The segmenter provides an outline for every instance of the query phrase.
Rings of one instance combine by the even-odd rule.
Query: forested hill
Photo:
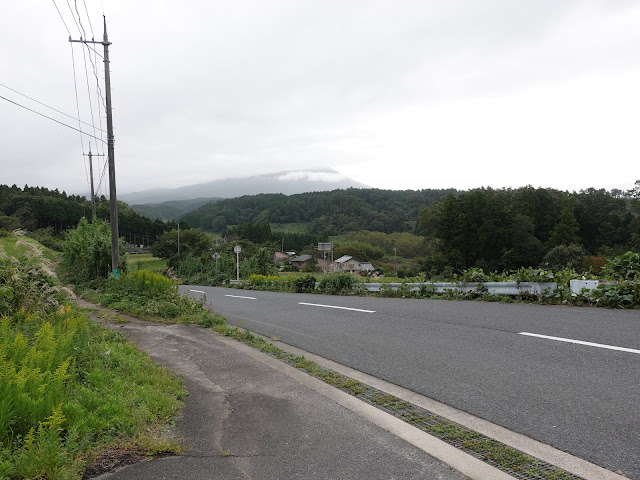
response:
[[[363,229],[389,233],[413,230],[420,211],[427,206],[443,197],[457,191],[452,189],[398,191],[373,189],[347,189],[328,192],[314,192],[290,195],[278,194],[261,194],[221,200],[212,204],[205,205],[184,215],[183,218],[193,227],[212,232],[223,232],[228,226],[249,223],[306,223],[308,233],[324,233],[335,235]]]
[[[14,230],[20,228],[33,232],[44,230],[55,236],[70,228],[75,228],[82,217],[91,218],[91,204],[85,197],[77,195],[69,195],[56,189],[52,190],[42,187],[30,187],[26,185],[22,188],[15,186],[0,185],[0,230]],[[135,212],[124,203],[119,202],[118,208],[119,216],[119,229],[121,236],[131,243],[142,244],[149,244],[154,242],[157,235],[176,227],[176,223],[164,223],[158,220],[153,221]],[[97,217],[103,219],[109,219],[109,203],[103,196],[97,204]]]
[[[483,268],[487,271],[516,268],[520,266],[538,265],[551,250],[566,256],[572,248],[578,259],[586,254],[605,256],[622,253],[628,250],[640,251],[640,180],[635,189],[628,192],[588,189],[573,193],[541,188],[525,187],[517,189],[477,189],[448,196],[424,209],[419,215],[416,233],[426,236],[432,248],[428,262],[437,270],[447,265],[462,270],[475,266]]]

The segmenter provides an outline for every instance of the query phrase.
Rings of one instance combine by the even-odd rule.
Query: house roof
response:
[[[373,265],[369,262],[362,262],[360,266],[361,270],[374,270],[374,269]]]
[[[309,260],[313,257],[312,256],[308,254],[303,254],[305,255],[302,255],[292,259],[291,262],[304,262]]]
[[[341,257],[337,259],[336,259],[334,263],[343,263],[348,261],[352,259],[353,257],[351,256],[345,255]]]

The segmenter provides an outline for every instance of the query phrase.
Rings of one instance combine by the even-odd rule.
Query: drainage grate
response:
[[[286,363],[303,370],[317,378],[390,414],[496,468],[520,480],[584,480],[584,479],[520,451],[516,449],[420,407],[346,376],[339,374],[306,359],[280,350],[279,352],[266,352]]]

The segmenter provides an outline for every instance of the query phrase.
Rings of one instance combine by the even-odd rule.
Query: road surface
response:
[[[229,322],[282,341],[430,397],[568,452],[614,471],[620,470],[630,478],[640,479],[640,312],[589,308],[459,301],[399,299],[293,294],[183,285],[180,290],[196,296],[205,295],[215,310],[228,317]]]

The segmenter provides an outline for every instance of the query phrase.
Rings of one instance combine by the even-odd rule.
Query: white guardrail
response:
[[[466,293],[471,292],[486,292],[490,294],[501,295],[516,295],[525,294],[542,295],[543,293],[552,292],[557,289],[557,283],[553,282],[492,282],[474,283],[432,282],[425,283],[365,283],[363,284],[368,291],[375,292],[382,290],[382,285],[386,285],[394,291],[404,285],[414,291],[419,291],[423,288],[439,293],[454,292]]]

